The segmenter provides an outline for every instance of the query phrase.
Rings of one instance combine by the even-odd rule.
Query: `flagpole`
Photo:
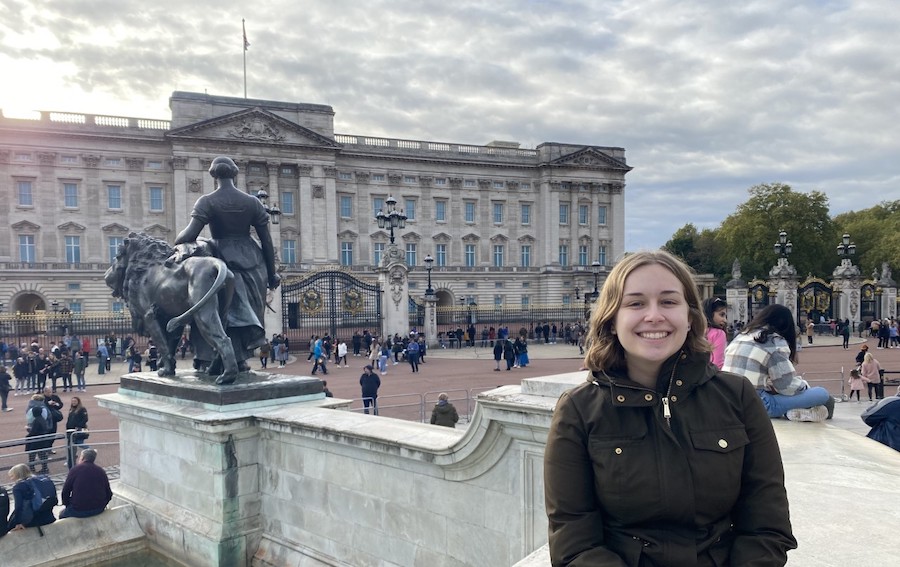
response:
[[[243,44],[243,69],[244,91],[244,98],[247,99],[247,74],[246,59],[246,55],[248,44],[246,33],[245,21],[242,17]]]

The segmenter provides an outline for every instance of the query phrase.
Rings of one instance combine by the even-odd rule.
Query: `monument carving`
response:
[[[152,337],[169,352],[160,355],[171,357],[169,366],[163,365],[160,375],[174,375],[174,344],[185,324],[191,323],[196,368],[216,376],[216,384],[232,384],[240,372],[250,371],[247,361],[265,341],[264,315],[267,291],[276,289],[280,282],[270,233],[268,212],[258,199],[238,189],[234,182],[239,167],[229,158],[221,156],[212,161],[209,172],[216,181],[215,191],[199,197],[194,206],[188,226],[176,237],[174,250],[162,241],[146,244],[157,251],[150,259],[143,256],[142,243],[130,242],[122,246],[115,264],[107,271],[106,280],[115,295],[123,298],[131,311],[136,330]],[[212,236],[212,240],[197,239],[207,225]],[[250,236],[251,227],[256,233],[259,244]],[[206,279],[192,280],[200,271]],[[202,283],[214,280],[213,288]]]
[[[181,245],[175,250],[166,242],[143,233],[131,233],[120,247],[114,262],[104,276],[105,282],[113,291],[113,296],[124,300],[130,311],[134,330],[153,339],[159,351],[159,376],[175,376],[175,353],[186,323],[190,323],[194,331],[215,348],[221,361],[222,373],[217,379],[221,383],[235,380],[237,369],[233,349],[224,329],[223,318],[230,304],[234,288],[234,276],[223,261],[210,255],[208,247],[201,244]]]

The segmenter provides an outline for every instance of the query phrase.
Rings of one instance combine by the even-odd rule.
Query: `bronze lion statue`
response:
[[[234,290],[234,275],[222,260],[215,257],[204,241],[181,245],[174,248],[164,241],[142,233],[131,233],[120,247],[114,262],[107,271],[104,278],[114,297],[123,298],[131,313],[134,330],[143,335],[151,337],[158,346],[160,363],[159,376],[175,376],[175,349],[187,323],[207,343],[215,354],[215,360],[210,361],[209,373],[221,372],[216,379],[217,384],[232,384],[239,373],[232,344],[223,324]]]

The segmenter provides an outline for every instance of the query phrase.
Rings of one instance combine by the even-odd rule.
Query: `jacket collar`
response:
[[[717,369],[709,363],[709,353],[690,353],[680,351],[666,360],[661,368],[657,383],[664,387],[662,392],[650,389],[628,378],[626,369],[592,371],[587,380],[602,388],[609,388],[614,405],[639,406],[647,406],[654,405],[660,396],[673,396],[684,397],[688,395],[698,386],[712,379]]]

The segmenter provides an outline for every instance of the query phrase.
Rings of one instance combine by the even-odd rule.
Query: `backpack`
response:
[[[47,434],[51,432],[52,428],[48,423],[46,419],[42,415],[38,415],[33,417],[33,419],[30,432],[32,436],[36,436],[43,435]]]
[[[39,514],[52,510],[58,503],[56,488],[52,480],[47,476],[32,476],[29,480],[33,490],[34,494],[31,500],[31,507],[34,514]]]

